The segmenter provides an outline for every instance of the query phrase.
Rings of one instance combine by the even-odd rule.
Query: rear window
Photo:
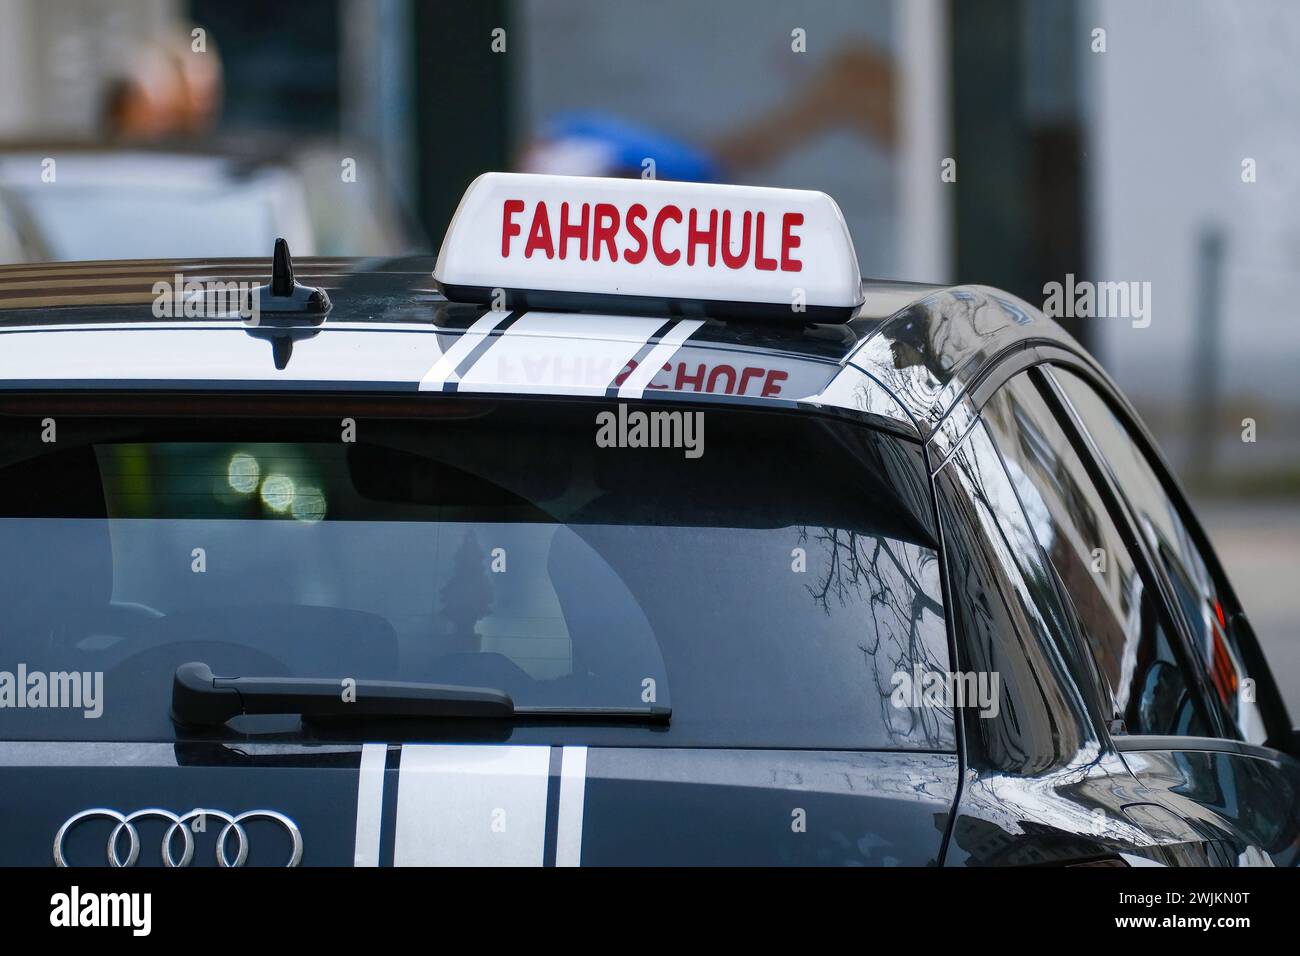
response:
[[[0,725],[4,739],[171,739],[187,736],[168,719],[172,674],[185,661],[204,661],[219,676],[283,676],[431,681],[502,689],[519,704],[567,708],[669,705],[668,727],[518,721],[472,732],[535,738],[698,746],[952,749],[951,711],[893,704],[896,675],[948,669],[947,637],[924,471],[916,445],[857,426],[786,413],[704,410],[698,458],[681,448],[602,447],[597,417],[618,405],[465,401],[309,419],[270,405],[255,414],[163,414],[153,405],[93,418],[70,411],[0,416]],[[217,738],[376,736],[376,728],[303,725],[294,717],[242,717],[214,734]],[[386,739],[441,738],[471,732],[464,722],[390,721],[382,729]]]

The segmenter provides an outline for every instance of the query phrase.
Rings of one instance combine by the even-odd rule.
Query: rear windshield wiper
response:
[[[275,677],[216,677],[206,663],[192,662],[178,666],[173,681],[171,716],[176,723],[187,726],[216,726],[242,715],[298,715],[306,719],[373,718],[407,717],[418,718],[629,720],[667,723],[671,717],[671,708],[659,704],[642,707],[577,707],[516,705],[509,694],[498,689],[418,682],[359,680],[348,686],[343,679]]]

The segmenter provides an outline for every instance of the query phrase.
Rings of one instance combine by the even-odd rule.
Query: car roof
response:
[[[326,289],[333,306],[327,318],[251,327],[236,317],[170,318],[154,314],[160,290],[186,283],[268,282],[270,259],[117,260],[0,265],[0,389],[259,389],[432,390],[524,395],[592,395],[789,406],[864,417],[913,437],[928,439],[964,392],[1006,353],[1046,343],[1082,352],[1061,328],[1028,303],[994,288],[868,280],[863,283],[864,303],[850,322],[839,324],[725,321],[699,316],[581,314],[545,312],[491,313],[485,306],[448,302],[432,281],[433,257],[394,259],[304,258],[294,267],[299,283]],[[632,389],[611,379],[629,364],[664,359],[664,372]]]

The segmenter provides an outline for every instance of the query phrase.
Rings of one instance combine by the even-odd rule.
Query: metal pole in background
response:
[[[955,188],[939,183],[941,161],[954,155],[950,135],[950,85],[947,5],[941,0],[898,0],[895,6],[898,18],[898,65],[902,72],[901,99],[900,176],[901,278],[947,283],[954,279],[953,211]]]
[[[483,171],[509,169],[513,110],[510,79],[514,60],[522,55],[522,37],[513,35],[512,4],[504,0],[458,0],[440,3],[419,2],[413,5],[413,38],[415,46],[415,114],[418,203],[423,226],[435,245],[440,242],[454,210],[469,183]],[[492,31],[498,28],[506,29],[507,53],[492,51]]]
[[[1215,467],[1215,447],[1218,437],[1219,425],[1222,306],[1222,276],[1225,251],[1225,242],[1222,230],[1217,224],[1203,227],[1198,238],[1196,271],[1198,278],[1190,386],[1191,390],[1189,433],[1190,473],[1198,484],[1205,485],[1213,478]]]
[[[1041,306],[1046,281],[1064,282],[1066,273],[1085,278],[1090,273],[1085,211],[1085,132],[1082,125],[1081,44],[1087,43],[1077,5],[1023,0],[951,0],[949,10],[951,45],[951,107],[954,152],[959,170],[955,212],[956,280],[998,286]],[[1066,316],[1058,321],[1086,347],[1093,347],[1093,324]]]
[[[380,163],[387,183],[394,189],[405,208],[414,209],[418,179],[415,169],[414,51],[411,0],[341,0],[340,73],[341,126],[345,141],[360,142],[372,150]]]

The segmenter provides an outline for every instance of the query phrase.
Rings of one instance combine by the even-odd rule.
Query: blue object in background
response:
[[[639,172],[645,159],[650,157],[655,163],[655,178],[680,181],[718,182],[720,169],[717,162],[703,150],[652,129],[636,125],[607,114],[587,112],[566,112],[558,115],[548,122],[542,133],[549,140],[576,140],[597,144],[608,151],[611,165],[620,170]]]

